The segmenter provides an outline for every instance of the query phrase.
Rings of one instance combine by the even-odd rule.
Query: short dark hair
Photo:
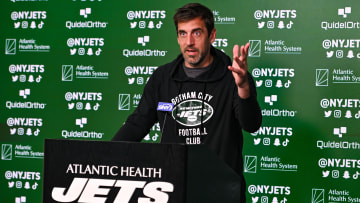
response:
[[[176,31],[178,31],[178,23],[181,22],[186,22],[193,19],[198,17],[202,17],[202,19],[204,22],[208,32],[209,37],[211,32],[214,28],[214,17],[212,11],[208,8],[198,3],[189,3],[180,8],[178,8],[174,16],[173,15],[174,24],[175,22]]]

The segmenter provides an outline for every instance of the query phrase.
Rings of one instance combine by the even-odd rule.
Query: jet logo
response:
[[[109,187],[120,188],[116,197],[113,202],[129,202],[133,196],[136,189],[143,189],[143,194],[147,197],[139,197],[137,202],[151,202],[150,199],[154,200],[156,202],[168,202],[169,198],[168,192],[174,192],[174,187],[173,183],[156,181],[157,182],[134,181],[107,179],[105,179],[74,178],[69,188],[55,187],[52,189],[51,196],[53,200],[61,202],[106,202],[110,189]],[[105,186],[109,189],[104,189]]]

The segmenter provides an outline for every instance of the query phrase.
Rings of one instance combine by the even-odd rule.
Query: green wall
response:
[[[0,112],[0,139],[1,149],[0,172],[0,202],[41,202],[42,195],[44,139],[110,140],[128,116],[136,107],[147,79],[157,67],[172,60],[179,54],[172,17],[176,9],[190,1],[177,1],[159,0],[151,1],[69,0],[61,1],[43,0],[3,0],[0,7],[1,13],[0,46],[3,50],[0,54],[0,79],[1,83]],[[272,203],[299,202],[360,202],[360,154],[359,124],[360,112],[359,81],[360,39],[358,33],[360,26],[360,3],[354,0],[344,1],[327,0],[311,1],[298,1],[232,0],[228,1],[199,1],[214,10],[217,33],[216,46],[232,57],[232,45],[250,43],[249,70],[257,83],[258,99],[263,110],[263,124],[259,131],[253,134],[245,133],[244,144],[245,175],[247,182],[247,202]],[[160,127],[155,125],[145,142],[158,142],[160,135]]]

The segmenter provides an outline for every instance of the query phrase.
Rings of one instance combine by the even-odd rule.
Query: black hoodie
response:
[[[242,129],[249,132],[256,132],[260,126],[262,121],[261,110],[257,101],[255,85],[251,75],[247,73],[249,84],[250,84],[251,96],[246,99],[242,99],[238,96],[237,89],[232,73],[228,70],[228,66],[232,64],[231,59],[221,51],[211,47],[211,53],[214,59],[210,69],[206,72],[195,78],[188,78],[183,69],[184,60],[181,54],[172,62],[159,67],[150,78],[144,89],[143,95],[137,108],[130,116],[114,137],[113,140],[118,141],[141,141],[149,132],[151,128],[156,122],[160,122],[161,134],[161,143],[173,143],[196,144],[204,143],[227,163],[242,177],[243,160],[242,158],[243,138]],[[172,103],[174,106],[171,112],[157,110],[158,102]]]

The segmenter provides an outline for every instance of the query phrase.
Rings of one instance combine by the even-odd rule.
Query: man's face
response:
[[[178,32],[177,39],[180,46],[181,52],[185,60],[185,66],[192,68],[205,67],[210,64],[212,60],[212,56],[210,54],[210,49],[211,43],[213,43],[215,39],[216,34],[216,30],[214,28],[209,36],[204,22],[201,17],[199,17],[186,22],[178,22]]]

